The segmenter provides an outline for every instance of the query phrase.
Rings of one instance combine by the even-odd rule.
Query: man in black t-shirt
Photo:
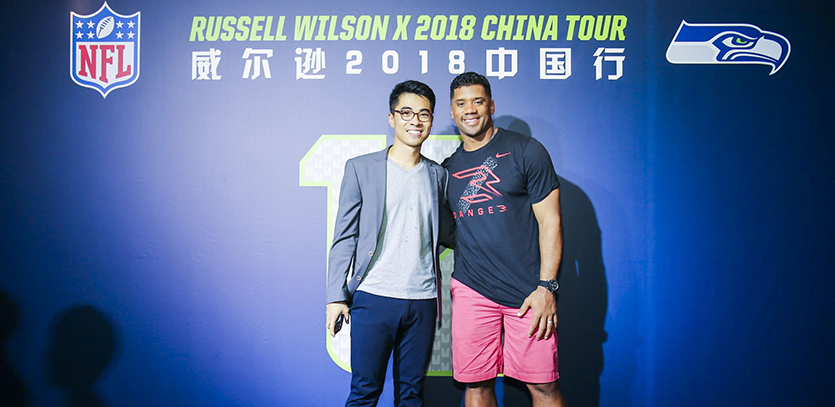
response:
[[[449,171],[448,196],[456,227],[455,264],[451,282],[453,369],[455,379],[468,384],[465,398],[467,406],[495,406],[497,402],[494,390],[495,377],[502,373],[526,383],[531,392],[534,406],[565,406],[565,401],[558,385],[556,279],[562,252],[562,227],[559,198],[559,183],[548,152],[538,141],[530,137],[494,126],[492,118],[495,108],[489,83],[484,76],[470,72],[456,76],[451,85],[451,112],[464,142],[442,165]]]

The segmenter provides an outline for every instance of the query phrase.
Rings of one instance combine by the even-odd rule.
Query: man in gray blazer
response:
[[[444,168],[419,154],[422,144],[430,134],[435,98],[433,91],[420,81],[406,81],[396,85],[390,95],[389,123],[394,129],[394,143],[385,150],[353,158],[346,163],[340,194],[333,241],[329,256],[327,299],[327,327],[334,336],[343,321],[351,323],[351,391],[345,406],[375,406],[382,391],[389,356],[393,354],[394,400],[397,406],[423,406],[423,379],[431,358],[435,322],[439,316],[441,277],[439,259],[439,241],[447,177]]]

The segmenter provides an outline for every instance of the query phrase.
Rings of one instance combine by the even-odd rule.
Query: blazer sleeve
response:
[[[346,281],[354,261],[359,233],[360,212],[362,205],[362,196],[356,170],[353,163],[350,159],[346,164],[340,190],[339,203],[334,228],[333,242],[329,253],[327,287],[327,303],[342,301],[348,301],[350,296],[347,286]]]

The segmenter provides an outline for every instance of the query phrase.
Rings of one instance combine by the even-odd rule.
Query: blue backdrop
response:
[[[831,21],[824,3],[728,0],[693,2],[542,1],[532,2],[359,2],[180,1],[171,4],[138,0],[112,0],[113,26],[103,23],[100,0],[5,3],[1,30],[2,131],[0,149],[0,321],[0,404],[50,406],[96,400],[106,406],[337,406],[344,402],[350,378],[324,331],[326,255],[334,189],[344,159],[392,140],[386,118],[388,92],[399,80],[418,79],[434,87],[438,97],[433,135],[457,135],[446,104],[449,82],[461,68],[491,75],[498,125],[537,137],[550,152],[562,183],[566,246],[561,276],[560,319],[561,385],[573,406],[823,405],[833,397],[833,241],[833,131],[827,117],[832,111]],[[666,53],[684,20],[692,24],[751,25],[786,38],[792,48],[768,48],[786,58],[783,64],[670,63]],[[439,368],[431,373],[427,395],[431,406],[460,406],[462,387]],[[505,407],[529,404],[522,385],[507,379],[499,384]],[[431,154],[444,155],[454,137],[438,137]],[[111,77],[78,74],[81,65]],[[116,69],[130,66],[131,75],[119,79]],[[731,48],[756,39],[739,37]],[[391,405],[390,385],[382,404]]]

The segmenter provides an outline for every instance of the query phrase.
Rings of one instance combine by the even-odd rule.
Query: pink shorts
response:
[[[558,364],[557,335],[553,335],[548,339],[536,340],[536,335],[529,338],[527,334],[532,318],[532,312],[528,311],[522,318],[517,316],[518,309],[500,305],[484,297],[455,279],[451,279],[452,307],[452,320],[451,324],[453,372],[455,380],[466,383],[478,382],[492,379],[501,373],[526,383],[549,383],[559,379]]]

